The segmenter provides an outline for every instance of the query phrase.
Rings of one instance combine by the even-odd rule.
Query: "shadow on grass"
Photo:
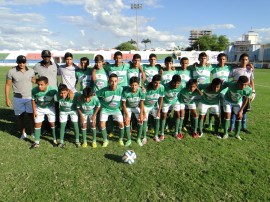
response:
[[[122,158],[123,157],[118,155],[112,154],[105,154],[104,157],[110,160],[114,161],[118,163],[123,163]]]
[[[19,137],[18,128],[18,127],[16,123],[16,118],[14,114],[14,111],[11,109],[4,108],[0,108],[0,131],[8,133],[14,136]]]

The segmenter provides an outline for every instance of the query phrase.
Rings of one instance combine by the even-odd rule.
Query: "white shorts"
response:
[[[139,119],[140,112],[140,108],[138,107],[134,108],[127,108],[127,110],[129,118],[131,118],[132,113],[134,113],[137,120]]]
[[[55,122],[55,107],[53,106],[49,108],[41,108],[37,107],[36,110],[37,114],[37,118],[36,116],[34,120],[35,122],[36,123],[40,123],[44,121],[44,116],[47,115],[48,119],[48,121],[52,123],[53,122]]]
[[[169,104],[163,103],[162,110],[163,113],[167,113],[169,110],[169,109],[173,110],[172,109],[175,111],[180,111],[180,104],[181,103],[177,102],[173,104]]]
[[[123,116],[120,110],[120,109],[116,111],[116,110],[112,112],[110,112],[107,110],[101,109],[100,116],[100,120],[101,122],[105,122],[107,121],[109,116],[111,115],[113,116],[113,120],[119,122],[123,122]]]
[[[186,105],[188,109],[196,109],[196,104],[195,103],[189,104],[184,104],[180,103],[180,110],[184,110],[186,107]]]
[[[30,98],[18,98],[14,97],[13,101],[14,111],[15,115],[18,116],[25,112],[28,113],[33,113],[32,104],[32,99]]]
[[[204,103],[199,103],[199,109],[200,115],[205,115],[207,113],[208,109],[210,109],[210,113],[213,114],[219,115],[219,111],[220,109],[218,104],[214,105],[202,104]]]
[[[92,114],[89,115],[83,114],[82,115],[84,119],[84,122],[82,123],[86,124],[88,120],[89,118],[89,120],[92,124]]]
[[[237,103],[232,103],[224,99],[223,104],[223,108],[225,113],[231,113],[233,109],[233,112],[236,114],[239,112],[242,105],[242,102],[235,104]]]
[[[151,107],[146,107],[145,105],[144,109],[145,108],[146,117],[144,121],[147,121],[148,119],[149,114],[150,114],[156,119],[160,119],[160,117],[157,117],[158,108],[153,106]]]
[[[68,112],[60,112],[60,117],[59,115],[60,123],[65,122],[67,122],[68,118],[69,115],[70,117],[72,122],[78,122],[78,116],[76,111],[72,111]]]

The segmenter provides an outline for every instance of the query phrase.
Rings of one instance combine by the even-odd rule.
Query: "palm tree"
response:
[[[147,38],[148,39],[144,39],[140,42],[142,43],[146,44],[145,45],[145,50],[147,50],[147,44],[146,46],[147,43],[151,43],[151,40]]]
[[[136,41],[132,39],[129,41],[127,41],[131,44],[136,44]]]

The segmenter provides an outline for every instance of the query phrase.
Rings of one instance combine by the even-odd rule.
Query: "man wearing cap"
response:
[[[21,135],[21,139],[25,139],[27,136],[25,129],[26,128],[24,122],[24,116],[25,112],[28,116],[28,119],[31,125],[31,132],[33,135],[33,123],[34,125],[33,116],[33,112],[32,108],[31,99],[32,83],[34,83],[35,79],[34,80],[35,75],[33,69],[28,68],[26,65],[26,57],[22,55],[19,55],[16,60],[17,64],[18,65],[9,70],[6,76],[5,95],[6,101],[6,105],[9,107],[13,106],[12,105],[11,100],[9,99],[10,89],[12,84],[14,98],[13,99],[13,103],[15,115],[17,119],[18,125],[20,129]]]

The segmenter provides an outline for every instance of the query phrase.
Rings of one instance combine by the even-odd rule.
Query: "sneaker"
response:
[[[224,134],[223,139],[228,139],[228,134]]]
[[[27,134],[25,133],[23,133],[20,138],[21,140],[25,140],[23,139],[27,138]]]
[[[88,146],[87,142],[84,142],[82,145],[83,148],[86,148]]]
[[[205,134],[201,133],[199,134],[199,138],[203,137],[203,135]]]
[[[124,146],[124,143],[122,139],[118,139],[120,140],[118,142],[120,146]]]
[[[130,140],[128,140],[125,145],[127,147],[131,145],[132,143],[132,141]]]
[[[175,135],[175,138],[178,140],[180,140],[184,138],[183,134],[182,133],[178,133],[180,134]]]
[[[186,127],[184,127],[181,129],[185,132],[187,132],[188,131]]]
[[[96,142],[92,142],[92,146],[93,148],[97,148],[97,143]]]
[[[235,139],[242,140],[242,138],[238,135],[234,137],[237,138]]]
[[[137,139],[137,142],[139,146],[143,146],[143,144],[141,140],[142,139]]]
[[[108,136],[109,138],[110,136],[110,138],[114,136],[114,134],[113,133],[109,133]]]
[[[57,145],[58,144],[57,140],[53,140],[53,144]]]
[[[155,136],[154,139],[155,142],[160,142],[160,140],[158,136]]]
[[[245,132],[247,134],[251,134],[251,132],[245,128],[241,129],[241,131]]]
[[[164,134],[163,136],[162,134],[159,138],[160,141],[163,141],[165,138]]]
[[[215,136],[219,139],[221,139],[222,138],[219,133],[215,133],[214,136]]]
[[[196,139],[197,138],[199,137],[197,132],[193,132],[192,137]]]
[[[34,149],[39,147],[40,145],[37,143],[33,143],[30,148],[30,149]]]
[[[60,148],[65,148],[65,144],[61,143],[57,146]]]
[[[81,145],[80,142],[76,142],[75,144],[78,149]]]
[[[104,141],[102,147],[106,148],[108,146],[109,142],[110,141]]]
[[[147,144],[147,138],[143,138],[142,143],[143,145]]]
[[[35,134],[33,132],[31,135],[32,138],[35,138]]]

